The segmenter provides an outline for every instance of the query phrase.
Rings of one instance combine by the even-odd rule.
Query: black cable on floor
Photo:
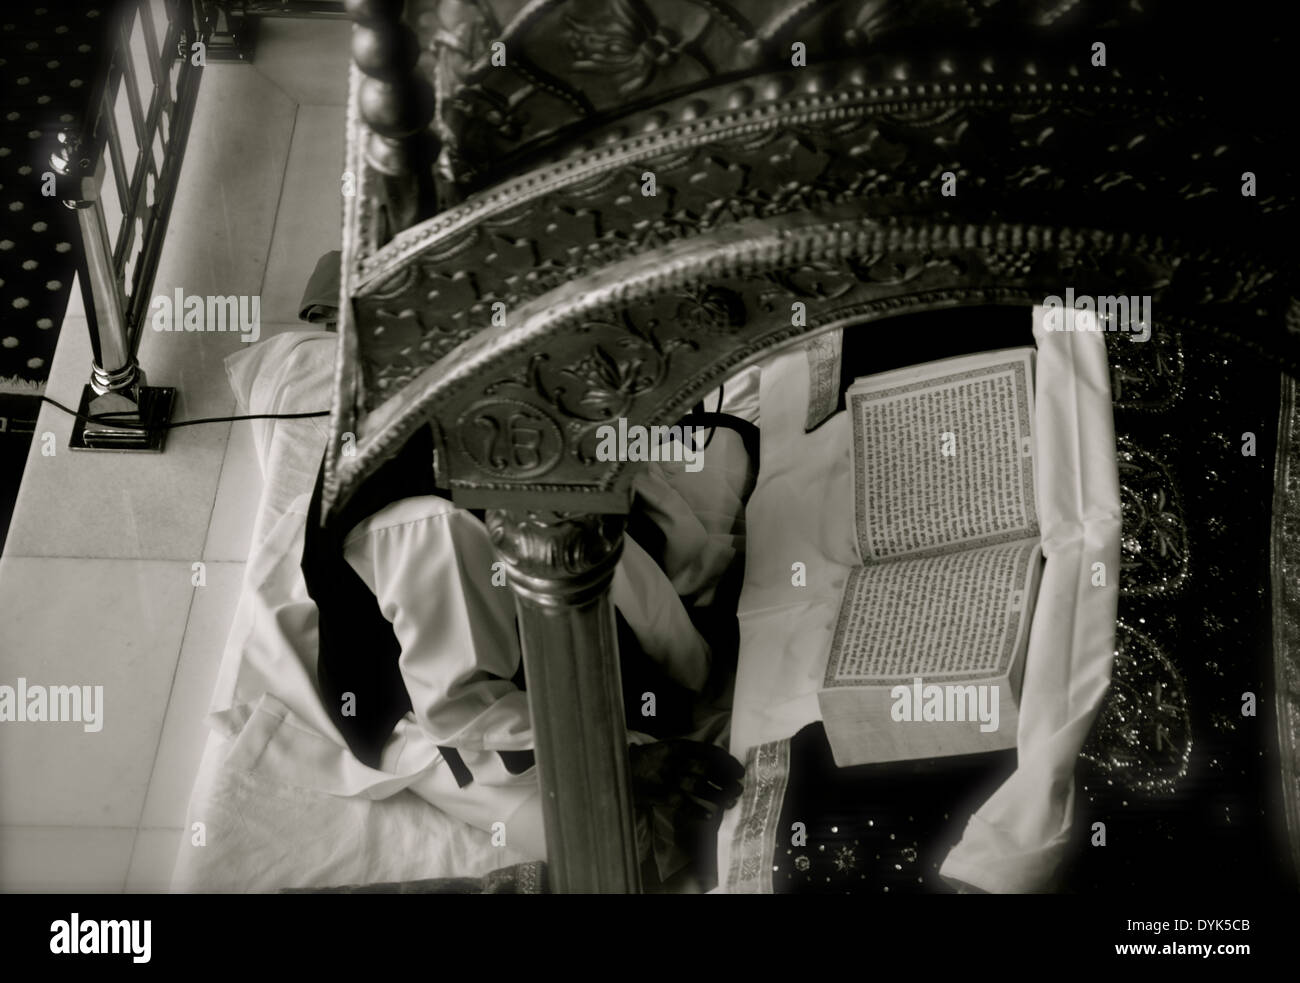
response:
[[[329,416],[330,410],[282,414],[255,414],[215,417],[181,421],[171,421],[156,427],[141,428],[133,425],[133,429],[158,430],[171,429],[202,424],[261,419],[298,419]],[[40,399],[68,414],[87,423],[97,423],[112,426],[121,426],[115,420],[128,419],[135,415],[128,411],[93,414],[84,414],[72,409],[41,393]]]

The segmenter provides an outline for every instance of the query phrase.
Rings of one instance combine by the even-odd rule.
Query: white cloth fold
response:
[[[973,815],[964,834],[940,868],[941,876],[993,892],[1030,892],[1044,889],[1068,848],[1072,823],[1075,763],[1110,682],[1115,640],[1120,552],[1120,495],[1109,376],[1104,338],[1100,333],[1044,330],[1041,307],[1034,308],[1034,333],[1038,344],[1036,440],[1040,465],[1038,495],[1045,564],[1030,640],[1022,689],[1017,739],[1018,768]]]
[[[485,830],[536,792],[535,771],[512,774],[495,752],[526,750],[534,745],[526,693],[509,682],[521,663],[510,587],[493,585],[495,556],[483,526],[474,516],[432,495],[398,501],[359,525],[346,540],[344,557],[373,592],[402,644],[399,666],[414,709],[398,723],[383,752],[380,770],[365,766],[353,756],[322,704],[316,687],[317,615],[299,568],[308,499],[303,495],[288,507],[262,546],[253,553],[229,642],[235,654],[224,662],[213,698],[210,722],[233,743],[228,763],[285,782],[339,795],[381,798],[408,787],[446,811]],[[660,568],[635,543],[627,541],[610,593],[649,658],[656,660],[673,679],[698,691],[708,674],[709,652]],[[455,746],[475,779],[461,788],[437,747]]]
[[[534,769],[512,776],[496,752],[532,747],[526,695],[508,683],[520,661],[511,589],[493,583],[493,553],[481,522],[443,500],[427,497],[394,503],[357,527],[348,537],[344,554],[392,621],[403,648],[400,664],[415,710],[399,722],[375,769],[360,764],[322,706],[316,684],[317,614],[299,571],[306,509],[328,431],[323,420],[252,420],[251,425],[265,481],[242,590],[210,706],[211,738],[195,784],[188,820],[206,827],[206,842],[182,845],[174,882],[180,890],[266,890],[484,873],[496,867],[540,856],[542,847],[517,833],[522,823],[540,833],[540,797]],[[324,332],[289,332],[229,357],[226,369],[242,410],[254,413],[300,412],[328,408],[338,337]],[[699,690],[708,674],[709,653],[667,577],[638,545],[628,540],[610,593],[645,652],[685,687]],[[718,552],[711,518],[687,515],[702,474],[678,475],[662,472],[660,507],[679,526],[699,529],[698,546]],[[462,789],[437,746],[455,746],[475,780]],[[501,821],[509,828],[509,847],[500,847],[486,835]],[[683,552],[681,563],[709,572],[718,565]],[[705,490],[723,511],[739,511],[739,503]],[[628,741],[642,744],[650,738],[630,731]]]

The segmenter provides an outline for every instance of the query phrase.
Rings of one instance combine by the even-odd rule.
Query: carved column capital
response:
[[[542,606],[578,606],[602,593],[611,579],[621,553],[626,517],[622,515],[543,511],[489,510],[485,516],[491,542],[506,565],[513,587],[517,593]]]

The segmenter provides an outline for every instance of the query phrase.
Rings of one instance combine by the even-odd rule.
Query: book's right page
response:
[[[1034,441],[1034,347],[1023,347],[958,357],[859,378],[848,390],[855,511],[854,521],[859,557],[865,563],[901,557],[933,556],[951,551],[1037,537],[1039,529],[1035,492]]]

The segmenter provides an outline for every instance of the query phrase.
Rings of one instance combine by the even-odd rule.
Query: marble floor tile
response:
[[[136,833],[135,828],[0,826],[0,893],[119,893],[123,890]]]
[[[205,719],[242,583],[244,563],[205,562],[206,586],[195,589],[179,660],[153,765],[140,824],[147,827],[182,827],[208,730]]]
[[[161,894],[170,893],[170,883],[183,831],[178,828],[140,828],[136,833],[128,871],[125,880],[125,893],[138,893]]]
[[[0,560],[0,683],[17,689],[22,678],[28,687],[89,686],[92,703],[81,707],[82,721],[7,721],[0,724],[0,825],[137,826],[142,811],[192,600],[191,569],[187,563],[133,560],[6,557]]]

